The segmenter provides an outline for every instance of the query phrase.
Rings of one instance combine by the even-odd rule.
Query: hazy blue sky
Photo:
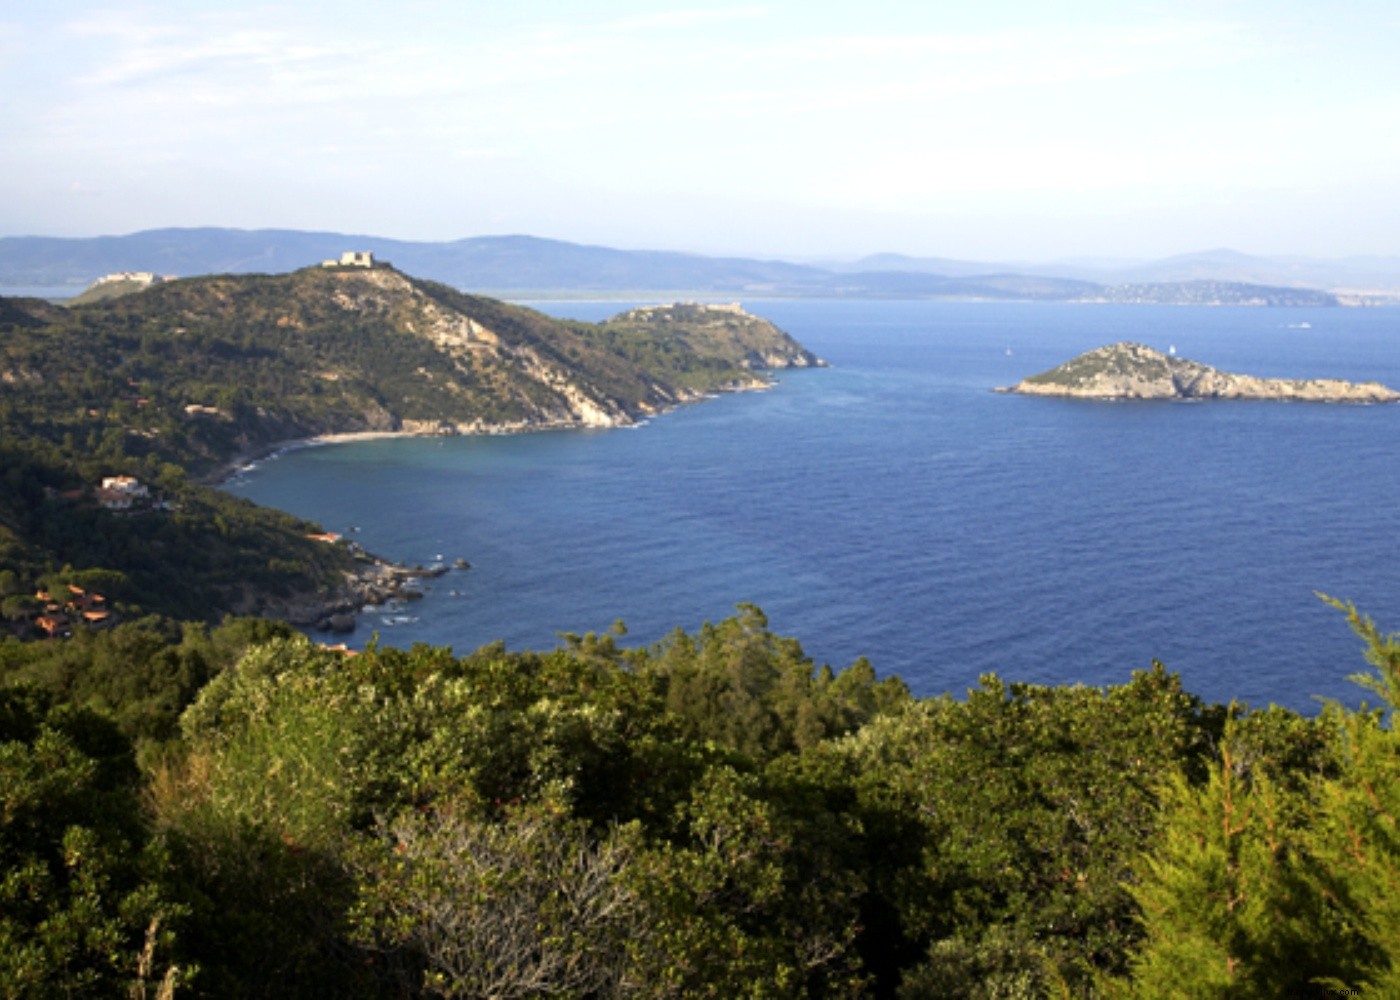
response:
[[[1400,252],[1400,11],[1394,0],[1034,0],[721,3],[355,0],[289,4],[43,0],[0,9],[0,234],[91,235],[176,225],[308,228],[424,240],[517,232],[606,245],[789,256],[856,255],[883,250],[956,257],[1037,260],[1075,256],[1157,256],[1211,247],[1320,256]]]

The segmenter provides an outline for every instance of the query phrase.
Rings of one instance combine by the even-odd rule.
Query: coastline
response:
[[[333,592],[301,593],[262,607],[250,613],[286,621],[303,630],[344,635],[357,630],[359,614],[368,609],[395,600],[411,600],[422,596],[418,581],[470,568],[470,563],[459,559],[456,566],[406,566],[362,549],[359,554],[359,564]],[[221,463],[198,480],[201,484],[217,488],[248,468],[299,449],[385,439],[478,435],[507,435],[554,430],[638,428],[647,424],[651,418],[686,406],[740,392],[773,390],[779,383],[773,376],[756,375],[706,392],[687,392],[665,405],[622,422],[596,425],[569,422],[532,424],[524,422],[489,425],[478,423],[468,427],[431,423],[411,429],[325,433],[302,438],[285,439],[242,451]]]
[[[385,439],[479,435],[483,436],[506,435],[558,430],[615,429],[640,426],[653,418],[684,406],[743,392],[769,390],[779,385],[778,380],[771,376],[757,376],[743,383],[737,382],[707,391],[687,392],[667,404],[628,418],[625,422],[594,424],[567,421],[535,423],[523,421],[495,424],[477,423],[465,426],[427,422],[421,427],[407,430],[335,432],[278,441],[243,451],[219,463],[208,473],[197,480],[200,484],[218,487],[246,468],[295,450],[326,445]]]
[[[306,448],[335,444],[382,439],[440,436],[431,432],[421,431],[363,431],[357,432],[330,433],[273,442],[239,453],[217,465],[214,470],[198,479],[202,485],[220,486],[246,468],[290,452]]]

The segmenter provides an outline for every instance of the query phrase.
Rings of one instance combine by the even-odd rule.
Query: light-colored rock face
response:
[[[451,356],[460,359],[469,356],[485,367],[506,368],[546,388],[555,402],[540,404],[526,426],[539,428],[579,426],[601,428],[623,426],[636,421],[620,403],[591,392],[577,383],[567,370],[551,362],[528,345],[507,343],[499,334],[471,316],[438,303],[404,275],[390,268],[337,272],[339,286],[334,301],[349,311],[376,311],[396,314],[404,329],[433,343]],[[413,433],[448,433],[454,425],[434,421],[405,423],[424,424]]]
[[[1007,390],[1018,394],[1103,399],[1256,399],[1290,401],[1371,403],[1400,401],[1400,394],[1377,382],[1355,383],[1332,379],[1296,380],[1261,378],[1220,371],[1198,362],[1171,357],[1140,344],[1122,342],[1090,351],[1052,370],[1028,378]]]

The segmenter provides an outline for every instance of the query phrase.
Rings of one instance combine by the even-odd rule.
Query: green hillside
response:
[[[0,420],[10,435],[45,441],[67,460],[153,456],[204,473],[231,456],[284,440],[334,432],[408,430],[450,432],[620,425],[714,390],[764,383],[752,364],[755,349],[765,351],[769,367],[811,362],[801,348],[763,321],[748,317],[751,334],[743,343],[687,342],[687,322],[654,331],[557,321],[534,311],[464,294],[384,268],[312,268],[286,275],[220,276],[162,283],[135,294],[38,316],[16,300],[6,304],[5,336],[0,345]]]
[[[817,363],[804,349],[762,319],[725,310],[725,324],[742,326],[743,336],[716,337],[706,307],[678,307],[664,329],[562,322],[531,310],[463,293],[379,267],[315,267],[284,275],[216,276],[158,283],[142,290],[65,309],[35,300],[0,300],[0,413],[6,474],[0,478],[0,559],[27,586],[43,577],[100,570],[116,573],[115,595],[135,608],[214,620],[227,611],[279,613],[300,596],[316,596],[329,606],[363,564],[344,548],[309,539],[319,528],[197,485],[197,480],[280,442],[325,434],[374,431],[444,434],[624,425],[713,391],[768,384],[753,362],[760,353],[765,368]],[[112,513],[98,501],[97,488],[109,476],[136,476],[161,508]]]

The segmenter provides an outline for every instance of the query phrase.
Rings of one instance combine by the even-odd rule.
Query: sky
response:
[[[1146,259],[1218,247],[1265,254],[1328,257],[1400,253],[1400,8],[1393,0],[1033,0],[700,3],[497,0],[262,3],[44,1],[0,6],[0,235],[93,236],[172,226],[310,229],[425,241],[517,233],[609,246],[820,260],[886,252],[980,260]]]

